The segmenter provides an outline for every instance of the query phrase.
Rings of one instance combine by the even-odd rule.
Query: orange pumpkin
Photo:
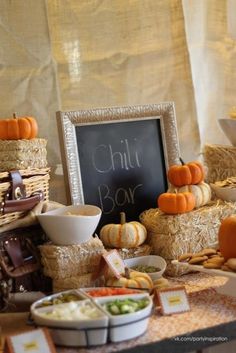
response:
[[[16,114],[13,114],[13,118],[0,120],[0,139],[5,140],[31,139],[35,138],[37,136],[38,132],[38,125],[36,120],[32,117],[16,117]]]
[[[218,238],[220,251],[222,255],[225,259],[226,260],[230,258],[236,258],[236,215],[232,215],[230,216],[225,218],[221,223],[218,234]]]
[[[158,198],[158,205],[159,209],[165,213],[170,214],[174,214],[185,213],[190,211],[194,209],[195,205],[195,197],[191,192],[175,193],[167,193],[169,192],[161,194]]]
[[[197,184],[201,183],[204,179],[205,175],[204,171],[203,166],[199,161],[194,161],[186,164],[185,165],[181,158],[180,160],[182,164],[180,165],[174,165],[169,168],[167,176],[168,176],[168,179],[172,185],[180,187],[186,185]]]

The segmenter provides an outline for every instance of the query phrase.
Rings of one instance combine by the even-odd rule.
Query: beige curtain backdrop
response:
[[[231,0],[76,0],[0,0],[0,102],[0,118],[10,117],[14,110],[20,115],[31,114],[37,118],[40,126],[39,136],[48,139],[48,160],[51,170],[50,199],[65,203],[58,136],[55,115],[56,110],[72,110],[96,107],[156,103],[171,101],[175,102],[179,138],[182,157],[187,160],[199,157],[205,142],[228,144],[228,140],[221,131],[216,120],[225,115],[231,106],[235,105],[236,79],[236,50],[235,46],[236,30],[236,2]]]

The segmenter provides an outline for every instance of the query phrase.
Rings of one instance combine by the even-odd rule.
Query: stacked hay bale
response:
[[[208,170],[207,174],[206,179],[208,183],[213,183],[216,181],[227,179],[229,177],[236,176],[236,147],[229,145],[206,144],[204,147],[203,154],[204,158],[204,162]]]
[[[176,215],[169,215],[164,213],[157,208],[144,211],[140,216],[140,220],[145,226],[148,232],[148,242],[152,249],[152,253],[159,255],[166,259],[168,264],[166,274],[173,276],[177,276],[188,272],[186,269],[177,267],[171,264],[172,260],[177,258],[184,253],[196,253],[200,251],[204,248],[215,247],[218,240],[218,231],[222,219],[236,212],[236,203],[226,202],[218,200],[190,212]]]
[[[47,149],[46,151],[47,140],[40,138],[34,138],[30,140],[22,139],[24,140],[0,140],[0,172],[5,171],[18,169],[22,170],[24,169],[43,168],[47,167]]]
[[[50,244],[45,244],[39,247],[41,255],[41,260],[45,275],[52,278],[53,288],[53,292],[57,292],[69,289],[84,287],[89,287],[93,285],[96,278],[95,278],[99,268],[100,261],[105,249],[101,241],[96,237],[82,244],[61,246]]]

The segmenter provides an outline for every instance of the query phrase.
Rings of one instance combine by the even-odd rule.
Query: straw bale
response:
[[[227,179],[229,177],[236,176],[236,147],[228,145],[220,145],[206,144],[203,151],[204,163],[208,170],[206,180],[209,183],[213,183],[216,181]]]
[[[122,259],[126,259],[136,257],[150,255],[151,251],[151,246],[148,244],[142,244],[142,245],[135,248],[125,249],[127,248],[117,249],[116,249],[120,255]],[[105,249],[108,251],[113,250],[110,248]]]
[[[53,285],[53,291],[54,293],[71,289],[75,289],[80,288],[90,287],[94,286],[94,274],[92,273],[87,273],[89,274],[80,275],[62,279],[63,278],[57,279],[53,279],[52,283]]]
[[[0,171],[10,170],[15,169],[40,168],[45,168],[47,165],[47,149],[46,151],[47,140],[40,138],[36,138],[31,140],[0,140]]]
[[[39,247],[41,255],[41,260],[44,270],[44,274],[54,279],[63,279],[68,278],[73,276],[82,275],[89,273],[95,272],[100,262],[102,254],[105,250],[103,245],[99,238],[93,238],[87,242],[80,244],[64,246],[55,245],[51,244],[44,244]]]
[[[179,269],[179,271],[173,270],[173,266],[170,264],[171,260],[176,259],[182,254],[190,252],[195,253],[200,251],[204,248],[216,246],[218,239],[218,231],[222,219],[232,214],[236,213],[236,202],[225,202],[221,200],[213,201],[209,204],[187,213],[176,215],[166,215],[157,208],[144,211],[140,216],[140,220],[147,229],[148,235],[147,241],[152,248],[152,253],[164,257],[168,263],[167,274],[175,276],[175,275],[187,272]]]

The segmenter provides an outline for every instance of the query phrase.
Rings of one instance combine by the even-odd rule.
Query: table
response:
[[[191,311],[184,313],[168,316],[162,316],[159,310],[155,310],[149,321],[148,331],[145,334],[135,339],[115,344],[110,344],[90,349],[69,348],[57,347],[57,353],[86,353],[90,352],[95,353],[104,353],[117,352],[132,353],[136,352],[143,353],[180,353],[188,352],[197,350],[217,344],[231,341],[236,338],[236,298],[230,297],[217,293],[213,287],[221,286],[228,280],[224,277],[211,276],[203,273],[193,273],[177,278],[171,279],[172,285],[185,285],[189,296]],[[30,328],[25,324],[29,313],[16,313],[12,314],[0,314],[0,327],[2,325],[3,335],[27,331]]]

